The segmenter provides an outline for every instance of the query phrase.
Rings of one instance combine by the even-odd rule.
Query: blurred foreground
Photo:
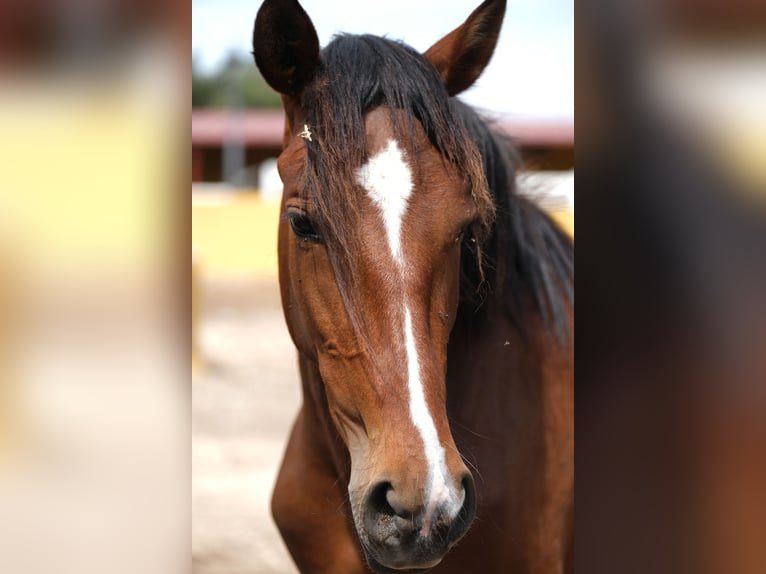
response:
[[[578,176],[576,452],[576,571],[590,574],[643,573],[757,574],[766,572],[766,283],[766,90],[766,5],[762,2],[690,2],[597,2],[582,10],[577,33],[577,162]]]
[[[179,58],[178,45],[186,42],[183,14],[167,3],[112,1],[93,3],[47,0],[0,3],[0,360],[0,571],[10,573],[167,573],[189,571],[188,349],[179,341],[179,311],[188,309],[188,289],[173,282],[180,272],[172,245],[188,245],[179,232],[187,225],[186,215],[177,211],[186,183],[181,148],[188,108],[186,54]]]

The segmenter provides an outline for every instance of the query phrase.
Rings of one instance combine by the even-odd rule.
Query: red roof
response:
[[[247,145],[257,147],[273,147],[277,148],[282,147],[284,127],[284,113],[280,110],[250,110],[242,111],[214,109],[192,110],[192,145],[216,147],[221,145],[224,140],[233,139],[240,139]]]
[[[227,139],[241,139],[246,145],[256,147],[271,147],[278,148],[282,145],[284,125],[284,116],[282,110],[247,110],[241,111],[217,109],[192,110],[192,146],[209,147],[218,147]],[[546,121],[519,119],[504,119],[496,123],[523,147],[574,147],[574,125],[572,121]]]

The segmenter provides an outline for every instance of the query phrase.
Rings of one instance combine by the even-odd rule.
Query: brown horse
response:
[[[505,10],[505,0],[486,0],[465,22],[422,55],[404,44],[373,36],[338,36],[321,52],[313,23],[296,0],[266,0],[258,12],[253,36],[254,58],[266,81],[282,95],[286,116],[284,150],[278,162],[284,188],[279,236],[279,274],[285,318],[298,352],[304,399],[290,438],[271,503],[275,520],[300,572],[365,573],[365,560],[374,571],[497,572],[561,572],[571,568],[573,510],[573,243],[540,209],[516,193],[514,182],[516,156],[511,145],[453,96],[471,86],[487,64],[495,47]]]

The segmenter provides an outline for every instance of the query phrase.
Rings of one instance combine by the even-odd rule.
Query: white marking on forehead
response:
[[[411,170],[395,140],[391,138],[385,148],[368,160],[368,162],[357,171],[357,181],[363,186],[374,203],[378,206],[381,211],[390,249],[395,260],[400,266],[403,262],[401,248],[401,233],[402,223],[413,187]]]

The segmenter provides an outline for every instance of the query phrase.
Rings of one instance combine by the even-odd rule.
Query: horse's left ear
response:
[[[464,23],[429,48],[424,55],[439,72],[450,96],[456,95],[470,87],[480,75],[488,63],[496,46],[506,7],[506,0],[485,0],[467,19]]]
[[[298,97],[313,77],[320,64],[320,51],[317,33],[309,17],[297,0],[265,0],[259,10],[255,21],[253,33],[253,53],[256,64],[267,83],[275,90],[287,96]]]

